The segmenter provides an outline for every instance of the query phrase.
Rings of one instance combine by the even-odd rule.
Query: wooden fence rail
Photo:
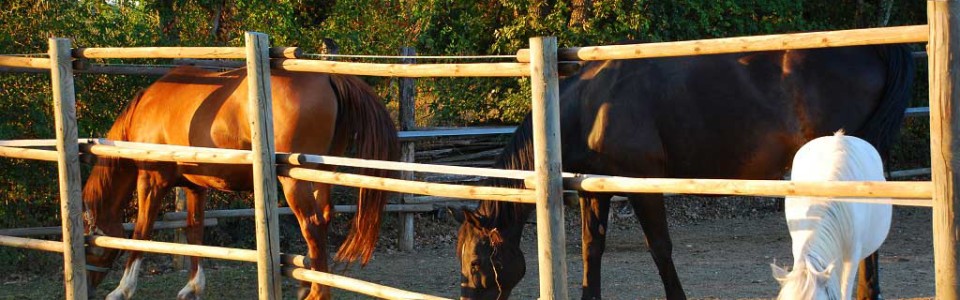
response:
[[[625,59],[699,55],[729,53],[833,47],[880,44],[913,43],[926,42],[930,36],[927,25],[907,26],[816,32],[739,37],[656,43],[565,48],[557,50],[560,61],[579,61]],[[526,48],[517,52],[517,62],[529,62],[530,51]]]
[[[245,47],[121,47],[92,47],[90,48],[79,48],[73,49],[72,54],[73,58],[112,58],[116,59],[121,58],[184,58],[207,59],[243,59],[247,58],[247,51]],[[274,58],[298,58],[302,56],[302,50],[297,47],[275,47],[269,49],[269,57]]]

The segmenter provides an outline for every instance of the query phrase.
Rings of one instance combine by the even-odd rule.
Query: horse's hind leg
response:
[[[863,260],[860,265],[858,272],[858,286],[857,299],[863,299],[861,300],[871,299],[873,300],[880,299],[879,274],[879,249]]]
[[[610,205],[611,194],[603,194],[580,192],[580,200],[582,224],[582,255],[584,266],[584,270],[582,286],[582,299],[601,299],[601,262],[605,247],[606,235]]]
[[[206,197],[206,191],[200,188],[194,187],[184,187],[183,189],[186,195],[188,208],[187,209],[187,227],[186,232],[188,244],[195,245],[202,245],[204,232],[203,222],[205,213],[204,209]],[[184,288],[179,291],[176,299],[185,300],[199,299],[205,288],[205,278],[201,264],[201,257],[191,257],[191,268],[189,276],[190,280]]]
[[[132,238],[139,240],[150,239],[155,219],[159,211],[161,199],[169,192],[171,186],[170,182],[171,177],[166,169],[161,167],[151,167],[150,171],[141,170],[138,175],[137,182],[138,212]],[[118,287],[107,296],[108,300],[119,299],[130,299],[135,291],[143,254],[138,251],[129,251],[129,256],[122,279]]]
[[[665,289],[667,299],[687,299],[682,287],[672,259],[672,242],[669,235],[663,196],[662,194],[635,194],[630,196],[630,202],[643,229],[648,247],[655,262]]]
[[[328,272],[327,233],[327,227],[332,216],[332,207],[329,201],[329,185],[300,181],[287,177],[280,176],[280,180],[289,206],[299,222],[300,228],[307,245],[312,270]],[[299,299],[331,299],[330,288],[314,283],[303,282],[299,295]]]

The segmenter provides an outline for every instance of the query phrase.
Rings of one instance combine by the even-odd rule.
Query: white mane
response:
[[[892,207],[888,204],[872,204],[830,201],[826,199],[813,197],[786,197],[785,202],[785,212],[793,243],[794,271],[788,272],[772,264],[774,276],[783,286],[778,299],[850,299],[853,291],[853,282],[860,261],[878,249],[885,238],[889,229]],[[832,136],[818,138],[804,145],[797,153],[794,159],[791,180],[796,181],[884,181],[882,163],[876,150],[868,143],[858,138],[846,136],[841,131]]]

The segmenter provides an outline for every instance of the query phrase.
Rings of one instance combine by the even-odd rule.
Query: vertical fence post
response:
[[[960,183],[960,176],[956,173],[960,157],[956,156],[960,150],[960,123],[956,119],[960,114],[960,94],[957,90],[960,85],[960,1],[955,0],[928,1],[929,45],[928,43],[931,158],[932,180],[934,186],[933,199],[933,230],[935,265],[936,299],[958,299],[957,250],[957,243],[960,233],[957,226],[960,225],[955,209],[960,205],[960,196],[955,189]]]
[[[83,206],[81,185],[75,91],[72,65],[71,44],[70,39],[52,38],[49,41],[49,53],[51,60],[51,73],[56,136],[56,146],[58,153],[59,194],[61,203],[62,237],[64,252],[64,281],[66,290],[65,299],[87,299],[87,285],[85,265],[84,234],[82,215]]]
[[[413,78],[399,78],[399,92],[400,96],[399,105],[400,128],[404,131],[416,129],[415,108],[415,82]],[[400,232],[400,236],[398,239],[398,248],[402,251],[413,251],[415,230],[414,229],[414,213],[402,212],[399,214],[401,223]],[[415,142],[407,142],[402,144],[402,149],[401,160],[404,162],[415,162]],[[401,56],[416,56],[416,50],[412,47],[403,47],[401,50]],[[401,174],[401,179],[406,180],[414,180],[414,172],[404,171]],[[401,63],[410,64],[414,64],[416,59],[410,58],[404,58]],[[406,199],[411,195],[402,193],[401,203],[407,203]]]
[[[253,177],[257,250],[258,254],[258,289],[259,299],[280,299],[280,265],[277,205],[278,200],[275,159],[275,153],[269,61],[269,40],[266,34],[251,32],[245,34],[246,42],[247,66],[247,78],[249,94],[249,111],[252,115],[250,119],[253,158]]]
[[[559,98],[557,48],[557,41],[555,37],[535,37],[530,39],[531,71],[533,133],[535,160],[537,207],[537,229],[539,264],[540,299],[568,299],[565,248],[565,233],[562,194],[560,125],[559,120]]]
[[[175,210],[178,212],[183,212],[187,211],[186,195],[184,191],[181,187],[177,187],[173,190],[175,191]],[[191,260],[189,256],[175,255],[172,256],[173,268],[179,271],[191,269]],[[186,228],[177,228],[175,231],[175,242],[181,244],[187,244],[186,232]]]

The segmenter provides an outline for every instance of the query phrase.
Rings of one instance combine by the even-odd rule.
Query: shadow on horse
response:
[[[387,111],[372,89],[357,77],[344,75],[288,72],[273,70],[271,78],[274,139],[277,152],[291,152],[342,156],[351,145],[358,158],[396,161],[399,149],[396,130]],[[106,136],[111,140],[232,149],[251,149],[250,119],[255,117],[249,106],[246,69],[216,73],[189,67],[181,67],[174,70],[141,92],[121,114]],[[123,237],[123,211],[136,191],[138,211],[132,239],[149,239],[163,198],[175,186],[183,187],[187,197],[187,239],[189,244],[203,244],[204,203],[208,189],[235,191],[252,191],[252,167],[247,165],[203,164],[139,161],[101,157],[92,170],[83,190],[87,233]],[[327,232],[333,213],[329,185],[298,180],[280,175],[279,180],[288,204],[296,217],[307,245],[312,270],[328,272]],[[358,208],[349,235],[337,254],[338,260],[367,262],[372,255],[379,231],[381,213],[386,201],[385,192],[361,189],[357,202]],[[121,251],[88,246],[87,257],[90,290],[98,286]],[[135,290],[142,257],[141,252],[131,251],[119,287],[108,295],[108,299],[129,299]],[[195,299],[200,297],[206,283],[199,257],[194,257],[189,282],[178,294],[178,299]],[[329,287],[305,283],[299,296],[310,299],[330,299]],[[384,177],[392,174],[386,171],[364,170],[365,174]],[[315,166],[329,171],[331,166]]]
[[[794,154],[806,141],[844,129],[872,144],[886,154],[901,125],[914,74],[914,65],[909,49],[901,45],[885,45],[644,59],[587,62],[579,73],[560,82],[560,111],[563,170],[569,172],[635,177],[674,178],[782,179]],[[519,247],[522,231],[534,205],[484,201],[476,211],[457,215],[462,221],[456,249],[461,263],[461,299],[506,299],[525,273],[525,260]],[[625,194],[635,211],[669,300],[686,298],[675,269],[662,194]],[[581,193],[583,277],[582,299],[601,299],[601,259],[605,246],[611,193]],[[533,168],[531,121],[528,115],[496,163],[499,168],[529,170]],[[859,290],[861,297],[878,298],[877,253],[864,260]],[[503,181],[497,184],[518,187],[523,183]]]

